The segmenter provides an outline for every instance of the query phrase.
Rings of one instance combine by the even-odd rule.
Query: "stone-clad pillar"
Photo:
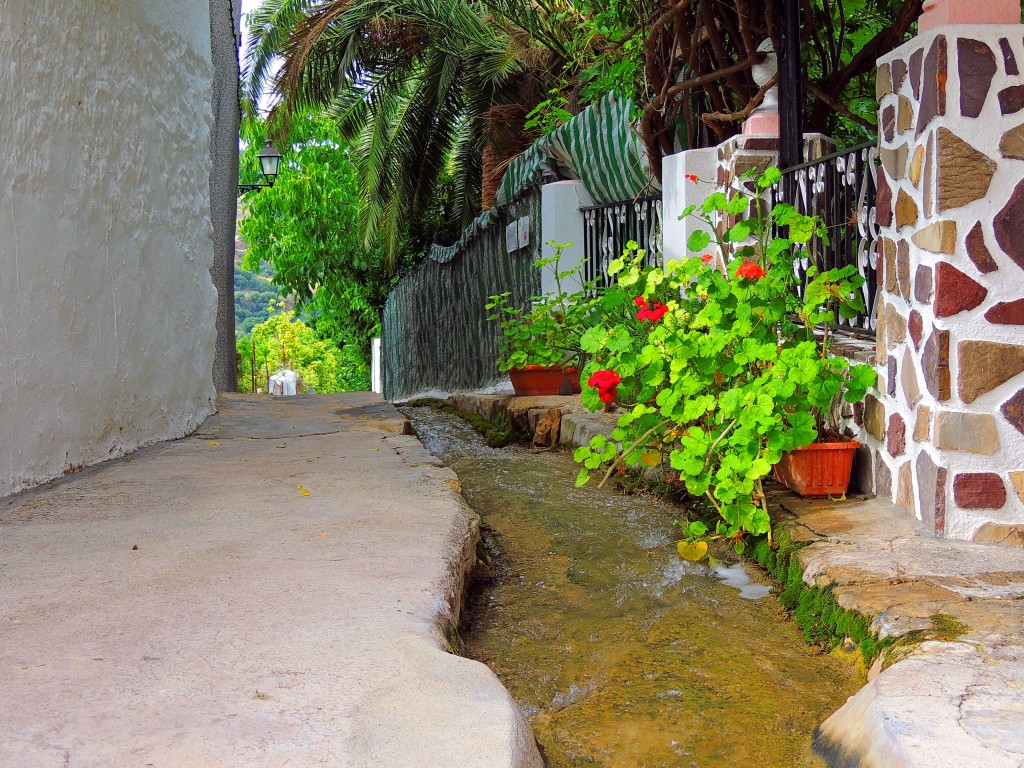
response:
[[[938,536],[1024,544],[1024,77],[1024,25],[939,23],[879,61],[880,153],[884,171],[879,173],[880,277],[877,354],[885,389],[866,401],[863,417],[875,451],[875,490],[918,515]],[[927,2],[928,11],[956,20],[966,2]],[[1020,20],[1018,2],[1010,19]]]

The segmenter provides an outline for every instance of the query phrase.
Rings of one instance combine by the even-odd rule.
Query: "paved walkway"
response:
[[[445,651],[450,628],[457,617],[464,573],[474,559],[477,517],[464,506],[455,476],[405,434],[405,418],[373,395],[362,394],[277,401],[231,397],[194,437],[153,447],[0,503],[0,767],[11,768],[57,767],[350,766],[523,768],[540,764],[528,725],[489,669]]]

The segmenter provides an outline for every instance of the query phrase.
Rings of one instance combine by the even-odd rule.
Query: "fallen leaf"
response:
[[[708,545],[706,541],[696,541],[694,542],[680,541],[677,546],[680,556],[687,560],[696,562],[701,560],[707,553],[708,549]]]
[[[208,442],[208,445],[215,446],[222,444],[216,441],[212,440]]]
[[[320,537],[326,537],[327,535],[326,533],[322,532],[318,533],[319,538]]]
[[[302,484],[298,484],[297,486],[297,490],[302,490],[303,488]]]
[[[375,452],[379,452],[380,450],[380,448],[372,448],[371,451]]]
[[[307,490],[302,490],[300,496],[307,497],[310,495],[309,491]]]
[[[285,444],[279,444],[281,445],[277,445],[276,448],[285,448],[288,446]]]

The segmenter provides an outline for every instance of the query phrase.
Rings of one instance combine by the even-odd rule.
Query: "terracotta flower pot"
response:
[[[775,466],[774,473],[777,480],[801,496],[807,498],[834,496],[841,496],[845,494],[849,485],[854,454],[860,444],[855,440],[841,442],[817,443],[798,448],[791,452],[784,454],[781,461]]]
[[[508,371],[517,396],[538,396],[568,394],[579,394],[581,390],[579,379],[579,369],[575,367],[528,365],[522,368],[513,368]]]

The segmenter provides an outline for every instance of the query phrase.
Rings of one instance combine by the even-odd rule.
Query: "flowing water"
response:
[[[713,568],[682,561],[674,551],[673,523],[681,508],[653,498],[621,495],[614,490],[572,487],[576,469],[568,453],[535,453],[522,449],[491,449],[459,418],[418,407],[409,414],[424,445],[458,473],[466,500],[482,516],[494,565],[492,575],[472,597],[463,637],[467,653],[491,667],[526,711],[551,768],[594,766],[637,768],[696,766],[703,768],[804,768],[824,765],[811,751],[812,732],[863,682],[850,664],[807,647],[756,569],[736,561]]]

